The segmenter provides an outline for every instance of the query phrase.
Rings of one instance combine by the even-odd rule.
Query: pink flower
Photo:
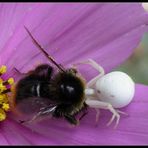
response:
[[[16,80],[17,78],[16,74],[12,71],[13,66],[22,72],[26,72],[32,68],[37,62],[48,63],[45,57],[37,50],[32,41],[24,29],[24,25],[27,26],[32,33],[39,42],[59,63],[66,65],[90,58],[95,60],[104,67],[106,72],[110,72],[114,68],[124,62],[133,52],[139,43],[143,35],[147,30],[148,14],[145,12],[140,3],[136,4],[124,3],[125,4],[111,3],[29,3],[9,4],[5,3],[0,5],[0,35],[1,39],[0,44],[0,65],[5,64],[9,68],[6,77],[14,76]],[[111,115],[110,113],[102,110],[98,127],[95,127],[95,110],[89,110],[89,112],[82,120],[80,126],[73,128],[69,128],[64,120],[54,119],[40,122],[34,125],[22,125],[18,123],[13,119],[13,115],[10,113],[5,121],[0,123],[0,144],[3,145],[89,145],[127,145],[147,144],[148,138],[148,106],[147,108],[148,103],[147,99],[148,95],[148,87],[141,84],[136,84],[136,91],[134,99],[130,105],[123,109],[125,111],[131,116],[127,117],[122,117],[118,127],[115,131],[112,126],[106,128],[106,124]],[[98,74],[89,67],[82,67],[82,73],[87,80],[88,80]]]

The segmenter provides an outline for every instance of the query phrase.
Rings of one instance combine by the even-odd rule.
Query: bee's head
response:
[[[85,87],[83,79],[77,75],[77,72],[73,69],[69,69],[64,72],[59,72],[55,77],[53,81],[53,84],[56,89],[55,89],[56,91],[55,92],[59,99],[60,101],[61,99],[62,103],[67,104],[75,104],[80,103],[84,101],[84,91]]]

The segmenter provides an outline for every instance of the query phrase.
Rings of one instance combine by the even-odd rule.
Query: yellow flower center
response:
[[[5,72],[6,74],[7,67],[5,66],[1,66],[0,68],[0,121],[2,121],[6,119],[6,112],[8,112],[10,107],[9,105],[8,98],[8,93],[10,92],[13,82],[14,84],[14,79],[12,78],[6,79],[8,80],[3,80],[1,77]]]

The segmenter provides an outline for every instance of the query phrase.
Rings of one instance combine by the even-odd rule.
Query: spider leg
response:
[[[83,113],[79,119],[80,120],[89,112],[83,112]]]
[[[87,108],[88,110],[88,106],[85,102],[84,105],[84,106],[81,111],[84,113],[80,116],[79,120],[81,120],[88,112]]]
[[[97,108],[95,109],[96,111],[96,127],[98,124],[99,118],[100,112],[101,111]]]
[[[116,110],[117,112],[124,115],[128,116],[129,115],[125,112],[121,111],[117,109]]]
[[[112,123],[115,118],[116,118],[116,122],[114,128],[116,128],[119,123],[120,117],[119,113],[114,109],[110,103],[103,102],[96,100],[91,100],[87,99],[86,101],[86,105],[87,103],[91,108],[100,109],[107,109],[108,110],[113,114],[111,118],[107,124],[107,126],[108,126]],[[99,115],[96,115],[96,119],[97,121],[97,116]]]
[[[105,73],[105,72],[102,66],[101,66],[93,60],[92,59],[88,59],[88,60],[76,63],[77,64],[73,64],[73,67],[76,67],[76,65],[85,64],[89,64],[90,65],[100,73],[99,75],[90,80],[87,84],[88,87],[92,87],[100,77],[102,77]]]

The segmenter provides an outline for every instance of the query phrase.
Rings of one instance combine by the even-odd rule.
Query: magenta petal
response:
[[[3,125],[1,127],[1,133],[3,134],[1,139],[0,140],[0,145],[5,145],[3,144],[8,145],[8,144],[11,145],[29,145],[48,144],[50,143],[51,144],[53,143],[52,140],[46,137],[43,136],[45,135],[42,135],[37,132],[31,130],[23,126],[15,121],[14,121],[11,119],[7,119]],[[6,142],[3,141],[6,140]]]
[[[3,133],[2,134],[2,130],[1,129],[0,138],[0,144],[3,145],[8,145],[8,142],[5,137]]]
[[[82,120],[80,126],[79,126],[75,128],[69,128],[67,125],[66,121],[55,119],[48,119],[50,120],[40,122],[40,123],[28,126],[29,129],[30,127],[30,132],[31,133],[27,132],[26,128],[21,127],[15,123],[12,124],[11,121],[9,124],[11,128],[11,124],[13,125],[12,127],[16,126],[14,130],[18,127],[17,132],[22,134],[19,134],[25,137],[30,137],[29,141],[33,141],[33,144],[38,145],[38,144],[61,145],[138,145],[143,145],[147,144],[148,138],[148,125],[147,127],[148,119],[148,99],[147,101],[148,95],[148,87],[137,83],[136,88],[136,93],[132,103],[124,109],[129,115],[130,116],[121,116],[121,119],[119,125],[115,131],[112,126],[108,127],[105,125],[112,115],[107,111],[105,111],[101,110],[101,114],[99,124],[98,122],[98,127],[95,127],[95,112],[94,110],[90,110],[88,114]],[[10,137],[8,133],[6,136],[13,141],[14,136]],[[39,138],[44,137],[44,143],[41,139]],[[21,144],[21,140],[16,142]]]
[[[33,4],[29,3],[31,4],[19,3],[20,4],[14,3],[9,4],[7,3],[1,3],[0,6],[0,36],[1,39],[0,44],[0,52],[4,46],[9,40],[13,35],[14,30],[19,26],[21,19],[25,16],[26,12],[27,12],[31,9]]]
[[[83,60],[87,58],[93,58],[98,62],[104,67],[106,71],[110,71],[110,70],[118,65],[126,59],[132,54],[134,48],[136,48],[142,37],[147,28],[146,24],[148,20],[148,15],[143,9],[141,4],[122,4],[118,3],[114,4],[109,3],[93,4],[76,3],[68,4],[57,4],[54,3],[50,4],[38,4],[34,6],[31,10],[26,13],[25,17],[23,17],[20,24],[16,29],[13,35],[9,41],[4,47],[5,51],[1,54],[2,62],[7,64],[9,68],[14,66],[23,71],[25,71],[33,67],[38,61],[43,62],[48,62],[43,56],[36,48],[33,44],[30,38],[26,32],[23,26],[27,26],[34,35],[39,42],[56,58],[58,62],[65,64],[69,64],[79,60]]]

